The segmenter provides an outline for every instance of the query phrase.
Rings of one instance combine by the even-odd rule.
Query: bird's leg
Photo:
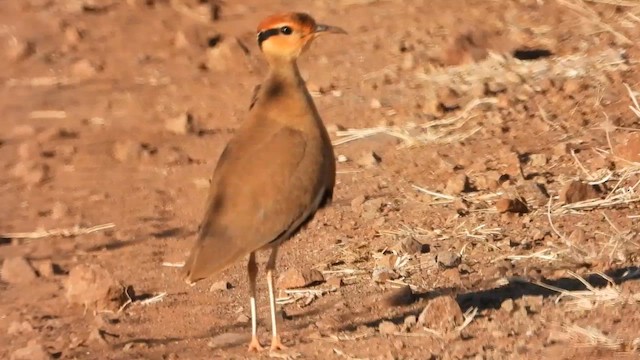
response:
[[[250,285],[250,304],[251,312],[252,334],[252,339],[248,347],[248,351],[253,352],[253,351],[257,352],[264,349],[260,343],[257,337],[257,321],[256,298],[256,280],[258,269],[255,258],[255,253],[251,252],[249,257],[248,266],[248,273]]]
[[[275,268],[278,247],[274,246],[271,253],[266,265],[267,275],[267,279],[269,291],[270,299],[270,306],[272,329],[272,335],[271,350],[284,350],[288,348],[282,344],[280,337],[277,332],[276,315],[275,300],[274,287],[273,272]]]

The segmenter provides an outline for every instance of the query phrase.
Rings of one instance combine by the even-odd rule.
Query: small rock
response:
[[[411,304],[414,300],[414,294],[409,285],[388,291],[384,296],[383,301],[385,305],[390,307],[403,306]]]
[[[474,186],[480,190],[487,190],[492,192],[498,189],[499,185],[500,174],[494,171],[490,171],[485,173],[474,178]]]
[[[381,334],[392,334],[397,333],[398,329],[397,325],[390,321],[383,321],[379,324],[378,329]]]
[[[215,71],[228,71],[237,69],[239,64],[243,64],[245,69],[247,65],[245,48],[241,44],[236,38],[219,36],[219,39],[214,46],[207,49],[206,58],[206,67]]]
[[[65,282],[66,293],[66,297],[69,302],[86,306],[95,306],[96,310],[117,310],[127,299],[123,286],[117,281],[113,277],[109,271],[103,267],[97,264],[92,264],[86,265],[82,264],[72,268]]]
[[[417,323],[417,317],[414,315],[410,315],[406,317],[405,318],[403,324],[404,330],[406,331],[410,331]]]
[[[567,204],[583,201],[591,199],[598,198],[599,195],[594,186],[578,181],[572,181],[565,186],[561,191],[559,195],[561,202]]]
[[[584,230],[580,228],[577,228],[570,234],[568,239],[571,244],[576,245],[580,245],[585,243],[586,241],[586,235]]]
[[[42,151],[42,147],[38,142],[34,141],[25,141],[19,145],[17,150],[18,156],[21,160],[32,160],[40,155]]]
[[[549,231],[547,230],[542,230],[537,228],[532,231],[531,238],[534,241],[540,241],[544,239],[549,233]]]
[[[534,296],[528,295],[527,296],[523,296],[522,300],[527,309],[530,313],[538,313],[542,310],[544,299],[542,295],[538,296]]]
[[[36,132],[36,130],[33,126],[27,125],[18,125],[13,127],[9,135],[13,138],[28,138],[34,136]]]
[[[74,46],[78,44],[82,38],[82,34],[80,30],[76,28],[71,26],[67,26],[64,30],[64,36],[66,44],[70,46]]]
[[[344,286],[344,284],[342,278],[338,277],[331,277],[333,278],[329,278],[326,282],[327,285],[332,288],[339,288],[343,286]]]
[[[409,52],[408,52],[403,55],[401,66],[401,69],[406,71],[409,70],[413,69],[415,66],[415,58],[413,54]]]
[[[520,198],[511,199],[507,198],[502,198],[497,200],[495,204],[496,211],[499,213],[504,213],[508,212],[515,213],[527,213],[529,210],[524,200]]]
[[[113,149],[113,157],[117,160],[121,162],[125,162],[133,160],[137,160],[141,157],[143,150],[140,144],[136,142],[129,140],[124,141],[120,141],[115,143]]]
[[[32,186],[36,185],[41,184],[50,179],[50,167],[45,163],[30,161],[21,161],[14,166],[11,170],[11,174],[17,178],[21,179],[27,186]]]
[[[382,105],[379,99],[373,98],[370,102],[370,108],[373,109],[379,109],[383,106]]]
[[[622,142],[614,147],[615,149],[615,155],[624,159],[628,161],[635,162],[640,162],[640,133],[635,132],[627,135],[626,139]]]
[[[187,48],[191,45],[183,31],[178,31],[175,35],[173,41],[173,45],[178,49],[183,49]]]
[[[245,324],[249,322],[251,320],[250,317],[244,314],[241,314],[236,318],[236,322],[241,324]]]
[[[455,89],[451,88],[442,88],[437,90],[437,94],[436,94],[438,101],[438,105],[442,110],[446,111],[450,111],[455,110],[461,107],[462,100],[461,96]]]
[[[571,336],[566,330],[556,329],[551,329],[546,340],[546,344],[549,345],[560,343],[565,343],[571,341]]]
[[[352,199],[351,204],[351,208],[354,212],[358,213],[362,211],[362,206],[366,200],[366,199],[365,195],[359,195]]]
[[[176,134],[183,135],[195,132],[195,126],[193,118],[189,113],[185,113],[170,119],[165,120],[165,129]]]
[[[54,276],[54,265],[50,259],[45,259],[47,260],[41,260],[34,263],[35,267],[39,276],[46,278],[50,278]]]
[[[412,237],[408,236],[401,240],[396,244],[395,248],[410,255],[426,253],[430,252],[429,245],[420,242]]]
[[[565,79],[562,89],[566,94],[571,95],[572,95],[582,88],[581,79],[571,78],[570,78],[566,80]]]
[[[394,254],[385,254],[380,257],[376,262],[376,266],[380,268],[393,269],[395,268],[395,264],[398,258],[398,256]]]
[[[11,336],[15,335],[26,334],[33,332],[33,328],[29,322],[25,321],[19,322],[17,321],[13,321],[9,326],[7,330],[7,334]]]
[[[458,266],[461,262],[461,258],[459,254],[455,252],[451,251],[440,251],[436,256],[436,260],[439,265],[445,268],[453,268]]]
[[[207,346],[214,348],[225,348],[230,346],[239,345],[247,342],[251,339],[251,335],[247,331],[242,333],[226,333],[215,336],[207,343]]]
[[[12,284],[23,284],[31,282],[37,278],[37,274],[29,262],[23,257],[16,257],[6,258],[3,262],[0,275],[3,281]]]
[[[381,198],[375,198],[373,199],[369,199],[365,201],[362,205],[362,215],[366,218],[372,218],[381,212],[385,201]]]
[[[58,220],[63,218],[67,216],[70,212],[70,211],[67,205],[59,201],[56,201],[52,206],[51,211],[51,215],[50,215],[53,220]]]
[[[494,80],[487,82],[486,87],[488,93],[492,94],[496,94],[504,92],[508,89],[505,83],[500,81]]]
[[[440,296],[431,300],[430,300],[418,317],[417,324],[439,332],[447,332],[452,330],[463,322],[463,315],[459,306],[453,297],[449,296]]]
[[[509,313],[511,313],[513,312],[515,308],[515,304],[513,300],[514,299],[509,298],[504,301],[503,301],[501,305],[501,309]]]
[[[209,289],[210,292],[224,291],[232,288],[231,282],[230,284],[229,282],[222,280],[224,281],[218,281],[212,284]]]
[[[34,339],[29,341],[25,347],[15,350],[10,356],[9,360],[47,360],[52,358],[51,356],[45,349],[37,340]]]
[[[82,59],[78,61],[71,65],[71,71],[72,75],[78,78],[83,79],[88,79],[93,77],[102,69],[98,66],[87,59]]]
[[[457,174],[448,180],[445,189],[445,193],[453,195],[457,195],[464,192],[469,189],[469,184],[467,175],[463,174]]]
[[[381,162],[381,158],[374,152],[370,151],[366,151],[368,152],[363,153],[356,161],[357,164],[363,167],[368,168],[376,166]]]
[[[35,53],[36,49],[35,43],[31,41],[24,41],[19,39],[15,37],[11,37],[8,42],[6,48],[6,53],[9,60],[14,61],[21,61],[26,59],[31,56]]]
[[[531,154],[530,156],[529,154],[530,163],[532,166],[537,167],[542,167],[547,165],[548,159],[546,155],[544,154]]]
[[[403,341],[399,339],[394,339],[393,341],[393,345],[396,350],[400,350],[404,349],[405,346]]]
[[[324,277],[320,271],[314,269],[310,269],[303,271],[296,269],[290,269],[280,274],[278,281],[278,287],[285,289],[300,288],[309,286],[324,282]]]
[[[376,282],[380,283],[384,283],[390,280],[392,280],[396,279],[400,276],[394,272],[394,271],[387,268],[377,268],[373,270],[372,279]]]
[[[341,154],[339,154],[336,159],[338,163],[344,163],[349,161],[349,160],[345,155]]]

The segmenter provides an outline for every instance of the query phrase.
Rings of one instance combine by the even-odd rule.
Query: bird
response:
[[[317,211],[331,204],[336,180],[335,157],[328,132],[308,91],[296,61],[309,47],[314,40],[324,34],[347,34],[345,30],[336,26],[317,23],[309,14],[300,12],[285,12],[268,16],[260,22],[257,28],[257,43],[269,66],[267,77],[254,91],[246,117],[222,151],[212,175],[204,215],[197,232],[197,237],[185,262],[183,275],[186,282],[191,284],[219,273],[241,258],[248,256],[247,270],[249,281],[252,337],[248,347],[249,353],[265,350],[257,336],[256,285],[258,271],[256,251],[271,250],[265,267],[269,296],[272,331],[271,350],[287,350],[277,330],[274,290],[274,274],[278,250],[281,244],[299,232],[313,218]]]

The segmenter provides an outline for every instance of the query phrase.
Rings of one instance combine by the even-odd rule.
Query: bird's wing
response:
[[[207,210],[195,245],[185,265],[187,280],[194,282],[222,270],[239,258],[262,247],[298,225],[308,216],[318,191],[319,166],[315,166],[313,161],[305,162],[307,143],[302,132],[271,121],[266,120],[254,122],[249,131],[242,131],[228,144],[220,158],[212,180]]]

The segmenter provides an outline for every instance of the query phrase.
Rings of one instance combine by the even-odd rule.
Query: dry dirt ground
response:
[[[432,0],[382,1],[370,0],[302,1],[280,0],[0,0],[0,259],[0,359],[185,359],[230,358],[383,359],[587,359],[638,358],[640,354],[639,210],[640,154],[639,61],[640,5],[633,0]],[[278,292],[280,328],[289,351],[251,355],[245,351],[250,329],[246,265],[243,260],[217,277],[189,287],[177,276],[203,212],[209,177],[222,149],[246,113],[252,90],[266,73],[255,39],[255,26],[265,15],[284,10],[305,10],[321,21],[345,27],[350,35],[319,39],[299,64],[330,133],[339,159],[335,202],[280,250],[278,273],[287,273]],[[258,304],[260,335],[264,344],[270,343],[266,282],[260,278]],[[314,285],[296,278],[296,273],[323,275]]]

